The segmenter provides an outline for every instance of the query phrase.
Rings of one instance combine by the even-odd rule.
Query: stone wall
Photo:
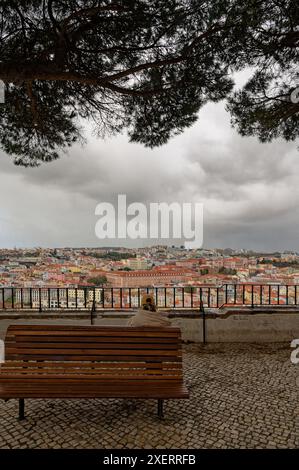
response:
[[[252,343],[275,342],[288,342],[299,337],[299,312],[286,310],[266,312],[254,310],[238,310],[225,311],[220,314],[209,312],[205,313],[205,329],[206,339],[208,343],[231,342],[248,342]],[[90,318],[88,313],[69,312],[65,313],[51,312],[36,313],[32,312],[25,312],[21,314],[6,313],[0,317],[0,337],[4,337],[8,325],[12,323],[58,324],[65,324],[90,325]],[[185,311],[168,312],[173,324],[181,328],[183,340],[187,341],[203,343],[203,316],[196,311]],[[135,313],[126,311],[99,311],[94,315],[93,324],[98,325],[125,325],[129,317]]]

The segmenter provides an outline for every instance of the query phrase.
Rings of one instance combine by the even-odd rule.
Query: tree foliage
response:
[[[298,104],[290,102],[289,93],[296,85],[299,35],[298,28],[298,5],[294,0],[144,0],[42,0],[25,0],[21,2],[2,0],[0,4],[0,78],[5,84],[5,103],[0,105],[0,144],[7,153],[13,155],[17,164],[32,166],[55,159],[74,142],[84,139],[81,127],[84,119],[92,120],[97,135],[114,134],[127,130],[130,140],[151,147],[163,144],[196,121],[200,108],[209,101],[218,101],[228,97],[228,108],[232,114],[232,122],[244,136],[257,134],[264,141],[281,135],[287,139],[295,139],[298,126]],[[233,93],[232,73],[250,66],[255,70],[254,76],[242,90]]]
[[[106,276],[97,276],[95,277],[89,278],[87,281],[92,284],[96,285],[97,286],[101,286],[103,284],[107,283],[107,279]]]
[[[241,61],[239,67],[250,66],[255,71],[243,89],[236,91],[230,95],[227,108],[232,113],[232,124],[237,127],[241,135],[257,135],[262,142],[270,141],[274,138],[281,137],[287,140],[295,140],[298,136],[299,120],[299,2],[287,1],[260,2],[257,9],[254,2],[251,10],[253,27],[246,28],[246,34],[243,49],[246,54],[246,61]]]

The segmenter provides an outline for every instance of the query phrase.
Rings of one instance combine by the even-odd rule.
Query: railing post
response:
[[[252,283],[251,288],[251,308],[254,308],[254,286]]]
[[[102,284],[101,296],[101,300],[102,308],[104,308],[105,302],[105,289],[103,285]]]
[[[39,311],[41,314],[42,310],[42,305],[41,292],[41,288],[39,288]]]
[[[200,306],[199,310],[202,315],[202,320],[203,338],[203,344],[206,344],[206,319],[204,306],[202,300],[200,302]]]
[[[22,310],[24,306],[23,303],[23,288],[21,288],[20,291],[20,296],[21,304],[21,308]]]

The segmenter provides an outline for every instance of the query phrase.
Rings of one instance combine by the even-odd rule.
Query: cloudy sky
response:
[[[33,169],[16,167],[7,155],[0,152],[0,247],[65,246],[106,246],[120,243],[99,240],[95,234],[95,224],[99,217],[95,215],[95,207],[100,202],[115,202],[118,194],[126,194],[129,203],[135,201],[147,204],[151,202],[202,202],[204,206],[204,247],[225,247],[255,249],[261,251],[299,249],[299,151],[295,143],[276,141],[270,144],[260,144],[256,138],[242,138],[230,126],[229,117],[224,108],[224,103],[206,105],[200,112],[198,123],[162,147],[152,150],[137,144],[129,144],[126,135],[101,141],[88,133],[88,144],[83,147],[75,146],[58,161]],[[146,242],[122,242],[123,246],[144,246]]]

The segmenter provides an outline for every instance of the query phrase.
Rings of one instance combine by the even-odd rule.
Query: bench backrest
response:
[[[112,367],[118,364],[123,364],[123,367],[132,368],[165,368],[169,367],[178,371],[182,369],[182,357],[181,334],[180,329],[171,327],[163,328],[108,326],[103,327],[91,326],[32,325],[10,325],[7,330],[5,344],[5,360],[32,361],[93,361],[101,363],[105,367]]]

